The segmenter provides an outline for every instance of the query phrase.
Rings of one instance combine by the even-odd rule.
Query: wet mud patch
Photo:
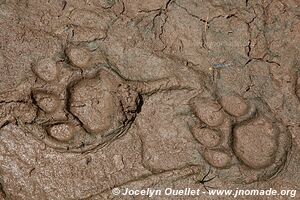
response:
[[[121,188],[174,187],[207,189],[211,186],[221,189],[228,189],[254,187],[260,189],[266,188],[287,189],[299,188],[300,105],[299,1],[293,0],[288,1],[272,0],[245,1],[217,0],[171,0],[167,1],[147,0],[140,1],[124,0],[56,1],[24,0],[0,0],[0,199],[115,199],[110,190],[115,187]],[[124,199],[132,198],[124,195]]]

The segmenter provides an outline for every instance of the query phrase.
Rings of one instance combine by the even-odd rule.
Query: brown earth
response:
[[[300,1],[295,0],[123,0],[0,0],[0,199],[24,200],[59,199],[150,199],[146,196],[117,196],[112,194],[112,188],[126,189],[169,188],[179,189],[188,188],[205,190],[207,186],[220,189],[284,189],[295,190],[300,188],[300,15]],[[151,199],[232,199],[234,197],[201,195],[197,196],[156,196]],[[209,170],[214,179],[204,184],[199,182]],[[239,199],[268,199],[267,196],[240,196]],[[276,199],[289,199],[289,196],[276,196]],[[294,199],[300,198],[298,193]]]

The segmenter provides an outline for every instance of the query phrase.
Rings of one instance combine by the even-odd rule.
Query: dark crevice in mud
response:
[[[64,0],[62,2],[62,10],[65,10],[67,3],[67,2],[68,1]]]
[[[38,103],[37,103],[35,98],[34,97],[34,91],[31,91],[30,95],[31,101],[32,104],[37,108],[36,110],[36,114],[33,120],[32,120],[31,124],[38,122],[36,121],[38,117],[42,111],[42,110],[43,109],[39,108]]]
[[[281,66],[280,63],[273,61],[269,60],[265,60],[265,62],[272,64],[276,64],[277,66]]]
[[[178,6],[178,7],[182,9],[190,16],[198,20],[202,23],[204,23],[204,30],[202,32],[201,40],[201,44],[202,48],[207,49],[205,50],[209,50],[209,49],[206,43],[206,33],[209,28],[209,24],[214,18],[210,20],[208,19],[203,19],[200,17],[196,15],[191,13],[187,8],[181,5],[177,2],[174,2],[174,4]],[[232,16],[228,16],[225,18],[229,18],[234,16],[234,14]]]
[[[24,104],[31,103],[30,101],[26,100],[12,100],[8,101],[0,101],[0,104],[4,104],[15,103],[20,103]]]
[[[244,65],[243,67],[245,67],[254,59],[249,59]]]
[[[183,9],[183,11],[184,9],[186,13],[192,17],[195,18],[204,23],[208,23],[208,21],[199,17],[200,16],[195,15],[191,13],[189,12],[191,11],[187,11],[189,10],[185,7],[176,2],[174,4],[178,6],[178,7]]]
[[[174,0],[168,0],[168,1],[165,6],[165,9],[168,9],[169,5],[172,5],[170,4],[176,1]]]
[[[251,40],[252,39],[250,39],[246,48],[248,49],[246,50],[247,52],[246,51],[248,58],[250,58],[251,46],[251,42],[252,44]]]
[[[167,16],[165,12],[164,14],[165,16],[163,20],[163,23],[160,28],[160,33],[158,35],[159,40],[164,44],[164,46],[162,50],[160,51],[164,51],[165,48],[166,50],[167,45],[165,43],[162,38],[162,36],[164,33],[164,26],[166,25],[168,17],[168,14]]]
[[[277,66],[281,66],[280,63],[266,59],[262,58],[251,58],[244,64],[244,68],[245,67],[251,62],[255,60],[256,61],[264,62],[270,64],[276,64]]]
[[[224,17],[227,19],[229,19],[235,17],[233,18],[238,18],[235,13],[233,14],[231,14]]]
[[[138,94],[139,102],[137,105],[137,108],[136,113],[140,113],[142,110],[143,105],[144,103],[144,99],[142,95],[140,94]]]
[[[10,121],[6,121],[0,126],[0,130],[1,129],[11,123]]]
[[[161,8],[157,8],[159,9],[147,10],[139,10],[138,12],[142,13],[146,13],[159,12],[163,9]]]
[[[5,199],[7,199],[7,195],[5,191],[4,190],[2,182],[1,184],[2,180],[0,183],[0,198],[1,196]]]
[[[168,13],[168,7],[173,3],[177,4],[176,3],[176,2],[172,0],[169,0],[166,4],[164,8],[162,8],[151,10],[144,11],[143,9],[141,12],[151,13],[149,12],[157,12],[153,18],[152,21],[152,26],[151,30],[153,30],[155,26],[155,21],[159,16],[162,22],[162,25],[160,25],[160,29],[159,33],[155,33],[155,37],[159,37],[158,38],[162,43],[164,45],[160,51],[163,52],[167,47],[166,43],[164,42],[162,37],[164,33],[164,28],[166,24],[169,17],[167,13]]]
[[[120,1],[122,5],[122,9],[119,15],[123,15],[125,13],[126,9],[124,2],[121,0]]]

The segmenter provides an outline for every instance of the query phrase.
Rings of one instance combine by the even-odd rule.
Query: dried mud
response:
[[[216,176],[208,185],[221,189],[249,188],[254,189],[300,189],[300,183],[300,36],[300,2],[296,0],[247,0],[243,1],[223,0],[80,0],[76,1],[62,0],[53,1],[31,0],[0,0],[0,199],[132,199],[130,196],[114,196],[110,190],[116,187],[137,189],[150,188],[191,188],[205,190],[204,185],[199,183],[199,178],[211,168],[211,176]],[[265,197],[240,197],[240,199],[265,199]],[[170,196],[159,196],[155,199],[175,199]],[[144,196],[136,196],[134,199],[149,199]],[[213,199],[232,199],[224,196]],[[212,199],[209,195],[200,199]]]

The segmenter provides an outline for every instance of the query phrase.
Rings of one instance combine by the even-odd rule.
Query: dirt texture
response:
[[[200,180],[210,170],[209,177],[216,177],[205,184],[217,189],[300,189],[300,0],[93,0],[0,0],[0,199],[19,200],[38,200],[85,199],[89,200],[124,199],[150,199],[146,196],[117,196],[112,194],[112,188],[126,189],[165,188],[181,188],[206,189]],[[232,197],[202,195],[201,197],[171,196],[157,196],[151,199],[232,199]],[[238,199],[269,199],[265,197],[242,196]],[[272,199],[289,199],[281,196]],[[299,193],[294,199],[300,198]]]

